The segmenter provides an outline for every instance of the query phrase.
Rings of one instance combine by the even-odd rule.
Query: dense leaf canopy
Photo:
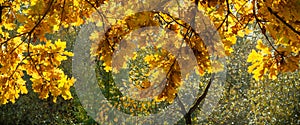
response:
[[[40,99],[46,99],[52,96],[54,103],[59,95],[66,100],[73,98],[70,89],[75,83],[76,79],[65,74],[61,67],[62,62],[75,55],[71,52],[66,50],[66,42],[59,39],[52,39],[49,35],[57,34],[63,29],[73,30],[85,24],[94,23],[98,27],[106,28],[106,24],[111,26],[105,33],[105,38],[99,37],[100,31],[95,30],[88,38],[94,42],[91,49],[91,53],[101,64],[103,72],[114,72],[114,68],[121,68],[129,65],[124,64],[116,65],[112,64],[113,54],[121,40],[127,37],[133,39],[141,37],[148,41],[152,39],[145,34],[129,34],[133,31],[142,27],[153,26],[158,26],[174,32],[173,36],[167,36],[185,40],[185,47],[191,48],[197,61],[197,74],[203,76],[224,71],[224,65],[217,61],[210,61],[211,56],[209,52],[216,51],[219,57],[233,56],[237,53],[244,54],[239,51],[240,41],[247,42],[256,45],[245,49],[251,50],[245,59],[249,64],[246,71],[253,76],[255,86],[259,87],[268,85],[261,85],[261,81],[275,80],[279,81],[284,74],[297,71],[299,67],[300,53],[300,0],[199,0],[185,1],[194,4],[196,8],[209,18],[217,31],[223,45],[224,51],[218,51],[220,46],[209,46],[197,33],[188,22],[181,20],[180,14],[190,14],[190,17],[197,17],[191,13],[182,13],[178,10],[179,15],[173,15],[161,12],[151,11],[134,13],[129,9],[124,11],[126,15],[122,19],[115,20],[105,12],[119,12],[113,7],[127,4],[134,5],[134,4],[119,0],[112,1],[96,0],[0,0],[0,104],[6,104],[10,102],[15,103],[21,94],[28,94],[27,85],[30,81],[23,79],[26,74],[31,78],[33,92],[38,93]],[[150,76],[150,71],[159,67],[166,76],[166,87],[155,98],[157,102],[165,101],[169,104],[173,102],[182,83],[180,74],[185,70],[181,69],[176,56],[158,47],[163,45],[152,48],[152,53],[146,52],[147,48],[142,48],[139,53],[135,53],[131,59],[131,65],[140,61],[147,64],[144,71],[134,71],[134,65],[130,74],[134,76],[135,72],[144,73],[141,75]],[[131,76],[131,80],[138,89],[143,90],[153,86],[148,79],[142,78],[141,82]],[[253,100],[247,104],[256,105],[257,98],[257,91],[250,91],[248,100]],[[144,7],[152,7],[151,3],[137,0],[132,2],[144,2]],[[173,47],[179,49],[184,48],[181,42]],[[119,61],[129,60],[127,56],[121,54],[116,56],[125,57]],[[279,87],[278,84],[284,86],[284,81],[280,84],[270,83],[271,86]],[[206,84],[203,90],[210,87]],[[167,34],[164,30],[159,34]],[[237,92],[233,89],[229,89],[233,93]],[[211,40],[212,45],[217,41]],[[188,58],[184,63],[189,64]],[[132,100],[128,99],[128,106]],[[269,103],[276,103],[275,99]],[[295,83],[296,89],[300,88]],[[169,1],[165,1],[166,6]],[[178,4],[183,3],[178,0]],[[254,89],[254,85],[249,88]],[[167,45],[170,43],[162,43]],[[267,91],[275,91],[271,89]]]

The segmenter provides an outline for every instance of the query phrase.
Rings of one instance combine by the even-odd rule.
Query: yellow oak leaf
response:
[[[230,36],[232,37],[225,38],[228,40],[233,44],[235,44],[237,40],[236,36],[234,35]]]
[[[111,71],[112,69],[112,67],[110,66],[105,66],[104,70],[107,72]]]
[[[243,30],[239,30],[237,33],[238,36],[240,37],[244,37],[244,35],[245,35]]]
[[[58,25],[54,25],[53,28],[54,31],[58,31],[60,27]]]
[[[258,53],[254,50],[252,50],[248,57],[247,62],[255,62],[262,59],[262,55]]]
[[[14,29],[16,25],[12,23],[8,23],[8,24],[5,23],[3,24],[5,29],[9,30],[13,30]]]
[[[56,42],[55,40],[55,45],[60,48],[63,49],[67,48],[66,47],[66,42],[62,42],[59,38]]]
[[[21,94],[27,94],[28,92],[28,91],[25,85],[19,86],[20,88]]]

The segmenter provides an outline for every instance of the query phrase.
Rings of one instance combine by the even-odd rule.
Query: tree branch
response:
[[[300,35],[300,31],[298,31],[289,24],[282,18],[276,13],[278,12],[274,12],[270,7],[267,7],[268,11],[272,14],[277,18],[284,24],[288,27],[294,32],[299,35]]]
[[[185,116],[184,115],[186,122],[186,124],[191,124],[192,120],[191,122],[191,114],[197,109],[199,105],[205,98],[211,85],[214,78],[214,74],[213,73],[208,84],[205,89],[204,93],[197,99],[195,103],[189,110]]]
[[[227,12],[224,19],[218,27],[217,30],[218,31],[223,25],[228,18],[231,13],[229,5],[229,1],[227,0],[226,0]]]
[[[101,19],[102,22],[104,22],[104,18],[107,22],[108,21],[106,16],[98,9],[97,10],[97,5],[95,5],[89,1],[87,0],[85,0],[86,2],[92,6],[99,15]],[[105,31],[105,23],[103,23],[103,26],[102,26]],[[97,3],[96,2],[96,4],[97,4]]]
[[[265,37],[269,44],[272,48],[275,52],[276,50],[276,53],[280,54],[280,53],[273,45],[266,34],[266,29],[261,26],[260,23],[261,25],[261,20],[259,19],[258,18],[256,14],[256,10],[255,3],[257,1],[254,0],[253,3],[253,14],[255,18],[255,20],[256,20],[259,27],[262,32],[262,33]]]
[[[176,98],[178,102],[178,106],[179,105],[181,109],[181,113],[184,115],[188,112],[186,111],[184,106],[177,93],[174,95],[176,95],[175,100]]]
[[[30,36],[33,32],[39,25],[44,19],[50,10],[52,5],[54,2],[54,0],[52,0],[49,5],[46,11],[42,17],[37,23],[28,33]]]
[[[2,23],[2,10],[5,8],[9,8],[11,6],[0,6],[0,23]]]

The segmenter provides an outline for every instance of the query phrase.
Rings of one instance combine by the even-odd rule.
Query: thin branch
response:
[[[253,15],[251,15],[251,16],[248,20],[244,27],[242,28],[245,29],[246,28],[252,19],[251,19]]]
[[[19,37],[29,33],[30,32],[24,32],[26,33],[19,34],[13,37],[12,37],[1,43],[0,42],[0,46],[1,46],[11,40],[17,37]]]
[[[199,3],[199,0],[195,0],[196,7],[198,7]]]
[[[28,37],[29,37],[28,41],[27,45],[28,43],[27,51],[28,55],[26,56],[29,56],[30,60],[30,61],[35,69],[39,75],[40,76],[41,76],[43,80],[45,80],[43,74],[37,69],[37,65],[35,64],[34,59],[33,59],[31,54],[30,51],[30,47],[31,35],[36,28],[44,19],[50,10],[52,5],[54,1],[55,0],[52,0],[43,16],[42,17],[37,23],[28,33]]]
[[[176,19],[168,13],[163,13],[169,16],[175,23],[187,29],[189,29],[190,26],[188,26],[188,27],[178,22],[177,19]],[[162,16],[161,18],[163,18]],[[158,12],[158,14],[159,14],[159,13]],[[192,28],[192,30],[193,30],[193,29]]]
[[[298,31],[289,24],[282,18],[276,13],[278,12],[274,12],[270,7],[267,7],[268,11],[272,14],[277,18],[284,24],[288,27],[294,32],[299,35],[300,35],[300,31]]]
[[[227,19],[229,15],[228,13],[227,13],[224,20],[223,19],[222,23],[218,26],[217,31],[221,28]]]
[[[35,26],[28,32],[20,34],[5,41],[6,42],[1,43],[1,47],[4,43],[6,43],[10,40],[14,38],[19,37],[25,34],[28,34],[29,38],[28,47],[28,55],[25,56],[21,61],[21,63],[20,61],[11,75],[10,75],[9,79],[13,77],[14,73],[15,73],[23,61],[28,57],[30,57],[32,59],[29,52],[29,47],[31,36],[31,34],[35,29],[41,22],[45,17],[49,11],[53,2],[55,1],[53,0],[52,0],[48,8],[43,16]],[[14,48],[10,53],[10,54],[22,44],[23,44],[25,40],[23,41]],[[38,71],[36,67],[36,64],[35,67],[37,71]]]
[[[84,0],[93,7],[100,16],[102,21],[104,21],[105,18],[106,20],[107,22],[108,20],[106,18],[106,17],[103,13],[98,10],[96,6],[89,1],[88,0]],[[103,23],[103,28],[105,31],[104,27],[105,29],[105,23]]]
[[[226,14],[224,19],[218,27],[216,31],[218,31],[223,25],[228,18],[231,13],[229,6],[229,4],[228,0],[226,0],[227,12],[227,14]]]
[[[259,24],[261,24],[260,20],[261,22],[260,18],[259,20],[256,14],[256,10],[255,3],[257,1],[254,0],[253,3],[254,4],[253,7],[253,14],[257,23],[259,27],[262,32],[262,33],[265,37],[269,44],[272,48],[274,50],[279,54],[281,54],[273,45],[266,34],[266,29],[265,29]]]
[[[184,106],[177,93],[174,95],[176,96],[175,99],[177,99],[178,103],[178,105],[179,105],[181,109],[181,113],[184,115],[188,112],[186,111]]]
[[[39,76],[42,76],[40,77],[44,80],[42,81],[45,81],[44,77],[40,70],[38,70],[37,65],[32,57],[32,55],[30,53],[30,44],[28,41],[28,51],[27,49],[28,53],[28,57],[30,58],[30,62],[33,64],[30,64],[34,66],[33,67],[37,72]],[[40,68],[41,70],[41,67]]]
[[[61,17],[59,26],[61,26],[61,24],[64,19],[64,14],[65,4],[66,0],[64,0],[61,13]]]
[[[236,20],[242,27],[243,25],[237,17],[232,13],[230,13]]]
[[[191,114],[197,109],[200,104],[205,98],[208,93],[208,91],[211,85],[214,78],[214,74],[213,73],[208,84],[205,89],[203,94],[199,97],[198,98],[195,103],[189,110],[185,116],[186,124],[191,124]]]
[[[99,15],[103,15],[97,8],[96,6],[89,1],[88,0],[84,0],[89,4],[96,10]]]
[[[238,14],[239,12],[249,1],[246,1],[241,7],[240,9],[239,7],[239,11],[238,9],[237,12]]]
[[[10,53],[11,54],[20,46],[25,42],[23,41],[20,43],[14,48],[12,50]]]
[[[18,64],[11,75],[9,76],[8,80],[10,80],[18,69],[21,64],[21,63],[29,56],[27,55],[23,58],[22,59]]]
[[[44,19],[50,10],[52,5],[54,1],[55,0],[52,0],[48,7],[46,11],[42,17],[37,23],[29,32],[28,34],[31,35],[33,32],[39,25]]]
[[[11,6],[0,6],[0,23],[2,23],[2,10],[5,8],[9,8]]]
[[[35,29],[42,21],[50,10],[51,7],[54,1],[55,0],[52,0],[49,6],[43,16],[32,29],[28,32],[22,33],[8,39],[0,44],[0,46],[1,46],[11,40],[17,37],[20,37],[26,34],[28,34],[29,37]]]

